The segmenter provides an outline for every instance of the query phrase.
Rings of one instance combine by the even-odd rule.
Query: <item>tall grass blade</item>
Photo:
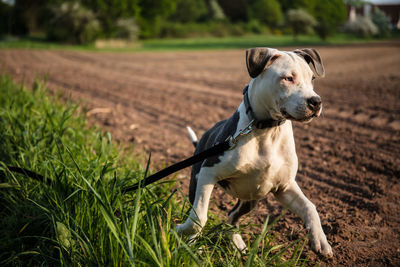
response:
[[[157,257],[156,253],[154,251],[151,247],[147,242],[147,241],[142,238],[142,237],[138,235],[137,237],[140,241],[141,243],[144,247],[146,251],[151,257],[156,265],[161,267],[162,266],[163,266]]]

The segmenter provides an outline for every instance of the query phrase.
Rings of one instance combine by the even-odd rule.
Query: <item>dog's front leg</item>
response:
[[[193,235],[199,233],[206,223],[207,219],[207,215],[210,197],[213,189],[216,183],[213,175],[204,168],[202,168],[198,175],[197,185],[195,199],[191,210],[189,216],[184,224],[177,225],[175,229],[178,233],[189,235]]]
[[[315,206],[303,193],[296,182],[293,180],[285,189],[284,191],[280,192],[275,195],[280,202],[285,206],[289,206],[291,210],[301,217],[305,224],[306,228],[310,233],[310,240],[312,249],[316,252],[329,257],[333,255],[331,246],[330,246],[324,233],[321,224],[320,219]]]

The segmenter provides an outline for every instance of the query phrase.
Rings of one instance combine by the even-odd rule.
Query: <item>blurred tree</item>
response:
[[[140,8],[139,12],[139,16],[137,17],[137,21],[140,27],[141,31],[141,37],[146,38],[158,36],[161,29],[161,23],[168,18],[170,14],[174,13],[176,6],[176,0],[137,0]]]
[[[347,4],[351,6],[358,7],[356,8],[362,7],[365,3],[367,1],[361,0],[343,0],[345,4]]]
[[[318,23],[315,29],[318,35],[323,39],[336,32],[341,25],[346,21],[347,16],[347,12],[346,7],[343,0],[320,0],[315,2],[314,11],[312,13],[316,19]]]
[[[316,22],[315,18],[305,11],[301,9],[291,9],[293,10],[288,10],[287,15],[287,25],[291,27],[293,31],[294,39],[297,40],[297,36],[300,34],[304,33],[305,34],[314,32],[313,31],[313,27],[317,25],[317,20]]]
[[[210,0],[208,1],[209,5],[209,18],[213,20],[225,20],[226,18],[224,11],[221,7],[217,0]]]
[[[288,10],[296,9],[300,9],[300,8],[307,11],[308,13],[313,14],[312,12],[313,12],[315,5],[318,0],[280,0],[279,2],[282,8],[282,10],[285,14]]]
[[[257,28],[267,26],[276,27],[282,19],[282,9],[285,13],[291,9],[302,8],[317,19],[318,23],[315,31],[323,38],[335,32],[344,21],[346,16],[346,10],[343,0],[222,0],[34,0],[15,0],[9,19],[12,23],[11,31],[15,34],[28,34],[32,31],[43,29],[49,21],[49,5],[56,5],[60,6],[64,3],[79,3],[89,11],[92,11],[93,17],[100,23],[101,37],[110,38],[121,35],[121,25],[123,25],[122,35],[126,35],[127,31],[135,32],[139,29],[141,38],[158,37],[163,25],[168,25],[164,22],[173,21],[183,23],[222,20],[226,18],[232,23],[243,22],[250,23]],[[239,25],[230,25],[226,22],[216,23],[223,28]],[[0,12],[0,21],[4,21],[3,11],[5,4],[3,3]],[[0,28],[4,29],[7,25],[3,22]],[[360,0],[346,0],[350,1],[362,1]]]
[[[176,4],[176,0],[80,0],[81,3],[88,8],[94,11],[102,26],[104,37],[113,37],[119,30],[118,26],[115,22],[119,19],[134,19],[139,27],[142,37],[151,37],[157,35],[160,28],[160,23],[170,15],[175,10]]]
[[[47,0],[39,0],[35,1],[27,0],[15,0],[13,7],[12,16],[12,33],[18,35],[26,35],[33,31],[37,31],[41,28],[40,21],[41,17],[46,17],[45,15],[47,3],[51,1]]]
[[[390,36],[391,31],[390,24],[390,19],[383,11],[376,7],[374,10],[374,11],[371,16],[372,21],[378,28],[380,37],[386,37]]]
[[[137,16],[139,11],[139,6],[138,4],[139,0],[79,0],[83,5],[88,8],[102,16],[112,17],[116,18]],[[74,0],[63,1],[68,2],[74,2]]]
[[[6,34],[11,34],[12,14],[12,6],[8,4],[1,1],[0,2],[0,36]]]
[[[188,22],[194,22],[199,20],[203,18],[204,19],[208,12],[206,4],[203,0],[176,0],[176,7],[175,11],[171,14],[169,18],[173,21],[185,23]]]
[[[248,0],[219,0],[218,2],[227,18],[231,21],[233,22],[244,21],[248,21]]]
[[[139,35],[139,27],[138,27],[134,18],[121,18],[116,21],[116,29],[114,34],[113,37],[121,39],[125,39],[131,41],[133,41],[137,39]]]
[[[345,24],[344,29],[347,32],[363,38],[368,37],[370,37],[379,33],[378,27],[373,23],[370,17],[358,16],[356,16],[354,20],[349,21]]]
[[[51,6],[53,17],[47,28],[47,35],[49,39],[54,40],[72,43],[83,44],[93,42],[100,32],[100,25],[93,12],[83,6],[78,2],[69,1],[71,2],[65,2],[60,5]]]
[[[104,37],[113,37],[117,29],[116,21],[120,18],[137,18],[140,14],[139,0],[80,0],[81,3],[88,9],[92,10],[101,24],[102,32]],[[74,0],[67,0],[64,2],[74,2]]]
[[[283,16],[282,15],[281,7],[278,1],[276,0],[253,0],[252,2],[251,0],[250,12],[250,16],[252,19],[256,19],[265,24],[271,27],[273,27],[277,26],[280,21],[281,21]]]

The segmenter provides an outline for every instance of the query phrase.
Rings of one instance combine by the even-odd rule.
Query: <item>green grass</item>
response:
[[[99,49],[92,45],[65,45],[57,43],[46,42],[44,38],[30,38],[0,41],[0,49],[14,48],[21,49],[54,49],[73,50],[96,51],[127,52],[156,51],[199,50],[232,49],[239,49],[262,46],[267,47],[298,46],[312,46],[348,44],[381,41],[381,39],[369,38],[371,39],[360,38],[345,34],[337,34],[323,41],[318,37],[305,35],[301,36],[295,41],[291,35],[251,35],[236,37],[224,37],[220,38],[216,37],[189,38],[183,39],[157,39],[140,41],[139,48],[103,48]],[[399,39],[399,35],[395,34],[391,39]]]
[[[84,112],[78,106],[69,102],[63,104],[58,97],[48,97],[43,84],[36,81],[30,91],[13,83],[9,77],[0,75],[0,266],[52,266],[56,265],[93,266],[249,266],[281,265],[286,266],[306,265],[307,261],[302,254],[307,237],[288,243],[276,246],[271,228],[275,223],[266,223],[261,234],[252,237],[249,252],[242,256],[235,249],[230,241],[230,233],[235,230],[212,215],[204,230],[195,243],[189,244],[186,238],[180,237],[173,230],[175,223],[184,221],[189,205],[179,190],[173,190],[173,182],[166,182],[127,194],[121,194],[122,189],[145,176],[149,168],[140,165],[137,159],[131,156],[131,150],[113,142],[110,133],[103,134],[97,129],[86,125]],[[37,181],[23,175],[10,172],[7,166],[19,166],[42,174],[45,178],[44,182]]]
[[[180,39],[164,39],[148,40],[143,43],[142,50],[190,50],[213,49],[241,49],[253,47],[271,47],[294,46],[319,45],[347,44],[360,42],[373,41],[371,40],[362,39],[343,34],[337,34],[337,35],[326,40],[322,40],[317,36],[300,36],[295,41],[291,35],[254,35],[238,37],[227,37],[219,38],[215,37]]]
[[[52,49],[75,50],[97,50],[93,45],[72,45],[46,41],[45,38],[29,37],[24,38],[6,38],[0,41],[0,49],[7,49],[11,48],[18,49],[44,49],[48,50]]]

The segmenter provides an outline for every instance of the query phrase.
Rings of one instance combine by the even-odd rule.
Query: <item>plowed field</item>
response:
[[[305,193],[317,207],[325,230],[334,250],[334,259],[324,262],[329,265],[400,266],[400,50],[400,42],[391,43],[318,48],[326,67],[326,77],[316,81],[315,86],[323,101],[323,116],[306,125],[294,122],[295,139],[300,164],[297,180]],[[174,162],[191,155],[193,148],[187,137],[185,126],[189,125],[200,135],[216,122],[231,115],[242,101],[242,89],[250,81],[246,70],[243,50],[187,52],[127,53],[104,53],[65,51],[1,50],[0,55],[0,72],[12,75],[15,79],[30,85],[34,79],[47,75],[47,83],[50,88],[70,94],[74,100],[82,101],[89,109],[89,118],[111,132],[114,138],[136,147],[138,151],[152,151],[155,167],[165,162]],[[279,243],[305,235],[299,219],[291,214],[286,214],[274,229]],[[281,209],[271,195],[266,200],[259,203],[258,208],[243,221],[262,224],[267,215],[274,217],[280,214]],[[213,194],[212,213],[225,214],[235,202],[217,189]],[[189,179],[185,177],[182,182],[186,191]],[[313,253],[309,253],[312,259],[317,259]]]

